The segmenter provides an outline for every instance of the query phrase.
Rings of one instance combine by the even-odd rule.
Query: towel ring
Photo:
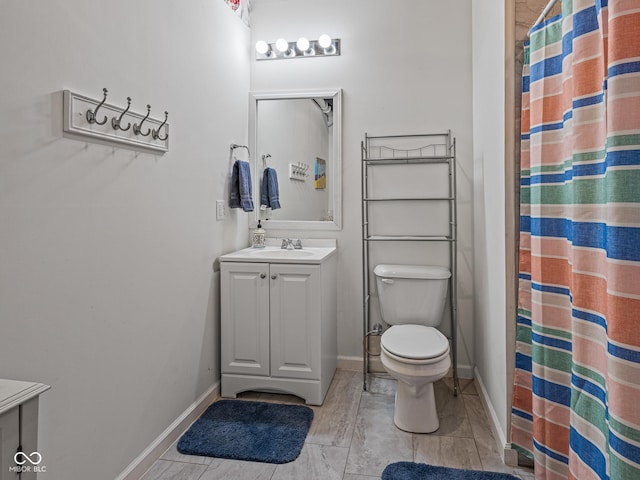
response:
[[[238,148],[245,148],[247,151],[250,158],[250,151],[248,147],[249,146],[237,144],[231,144],[230,147],[231,151],[232,151]]]

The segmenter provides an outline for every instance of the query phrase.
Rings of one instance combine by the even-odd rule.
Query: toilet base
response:
[[[408,432],[417,433],[431,433],[435,431],[439,428],[439,421],[437,415],[433,383],[427,383],[417,386],[411,385],[399,380],[397,384],[397,388],[395,400],[394,419],[395,425],[400,429]]]

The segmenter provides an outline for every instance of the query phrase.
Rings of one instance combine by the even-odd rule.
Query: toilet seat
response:
[[[429,327],[422,325],[405,324],[403,325],[394,325],[384,332],[381,338],[381,346],[388,354],[411,363],[431,363],[438,360],[443,356],[449,354],[449,341],[440,331],[433,327]]]

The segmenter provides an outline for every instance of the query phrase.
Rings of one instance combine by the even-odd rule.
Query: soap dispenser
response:
[[[258,220],[258,224],[256,228],[253,233],[252,248],[264,248],[266,244],[266,231],[262,228],[260,220]]]

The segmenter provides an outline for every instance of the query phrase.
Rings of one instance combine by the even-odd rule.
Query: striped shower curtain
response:
[[[514,448],[534,459],[536,479],[640,479],[640,0],[563,0],[562,14],[531,30],[530,44],[525,47],[522,100],[521,207],[519,287],[516,357],[511,436]]]

